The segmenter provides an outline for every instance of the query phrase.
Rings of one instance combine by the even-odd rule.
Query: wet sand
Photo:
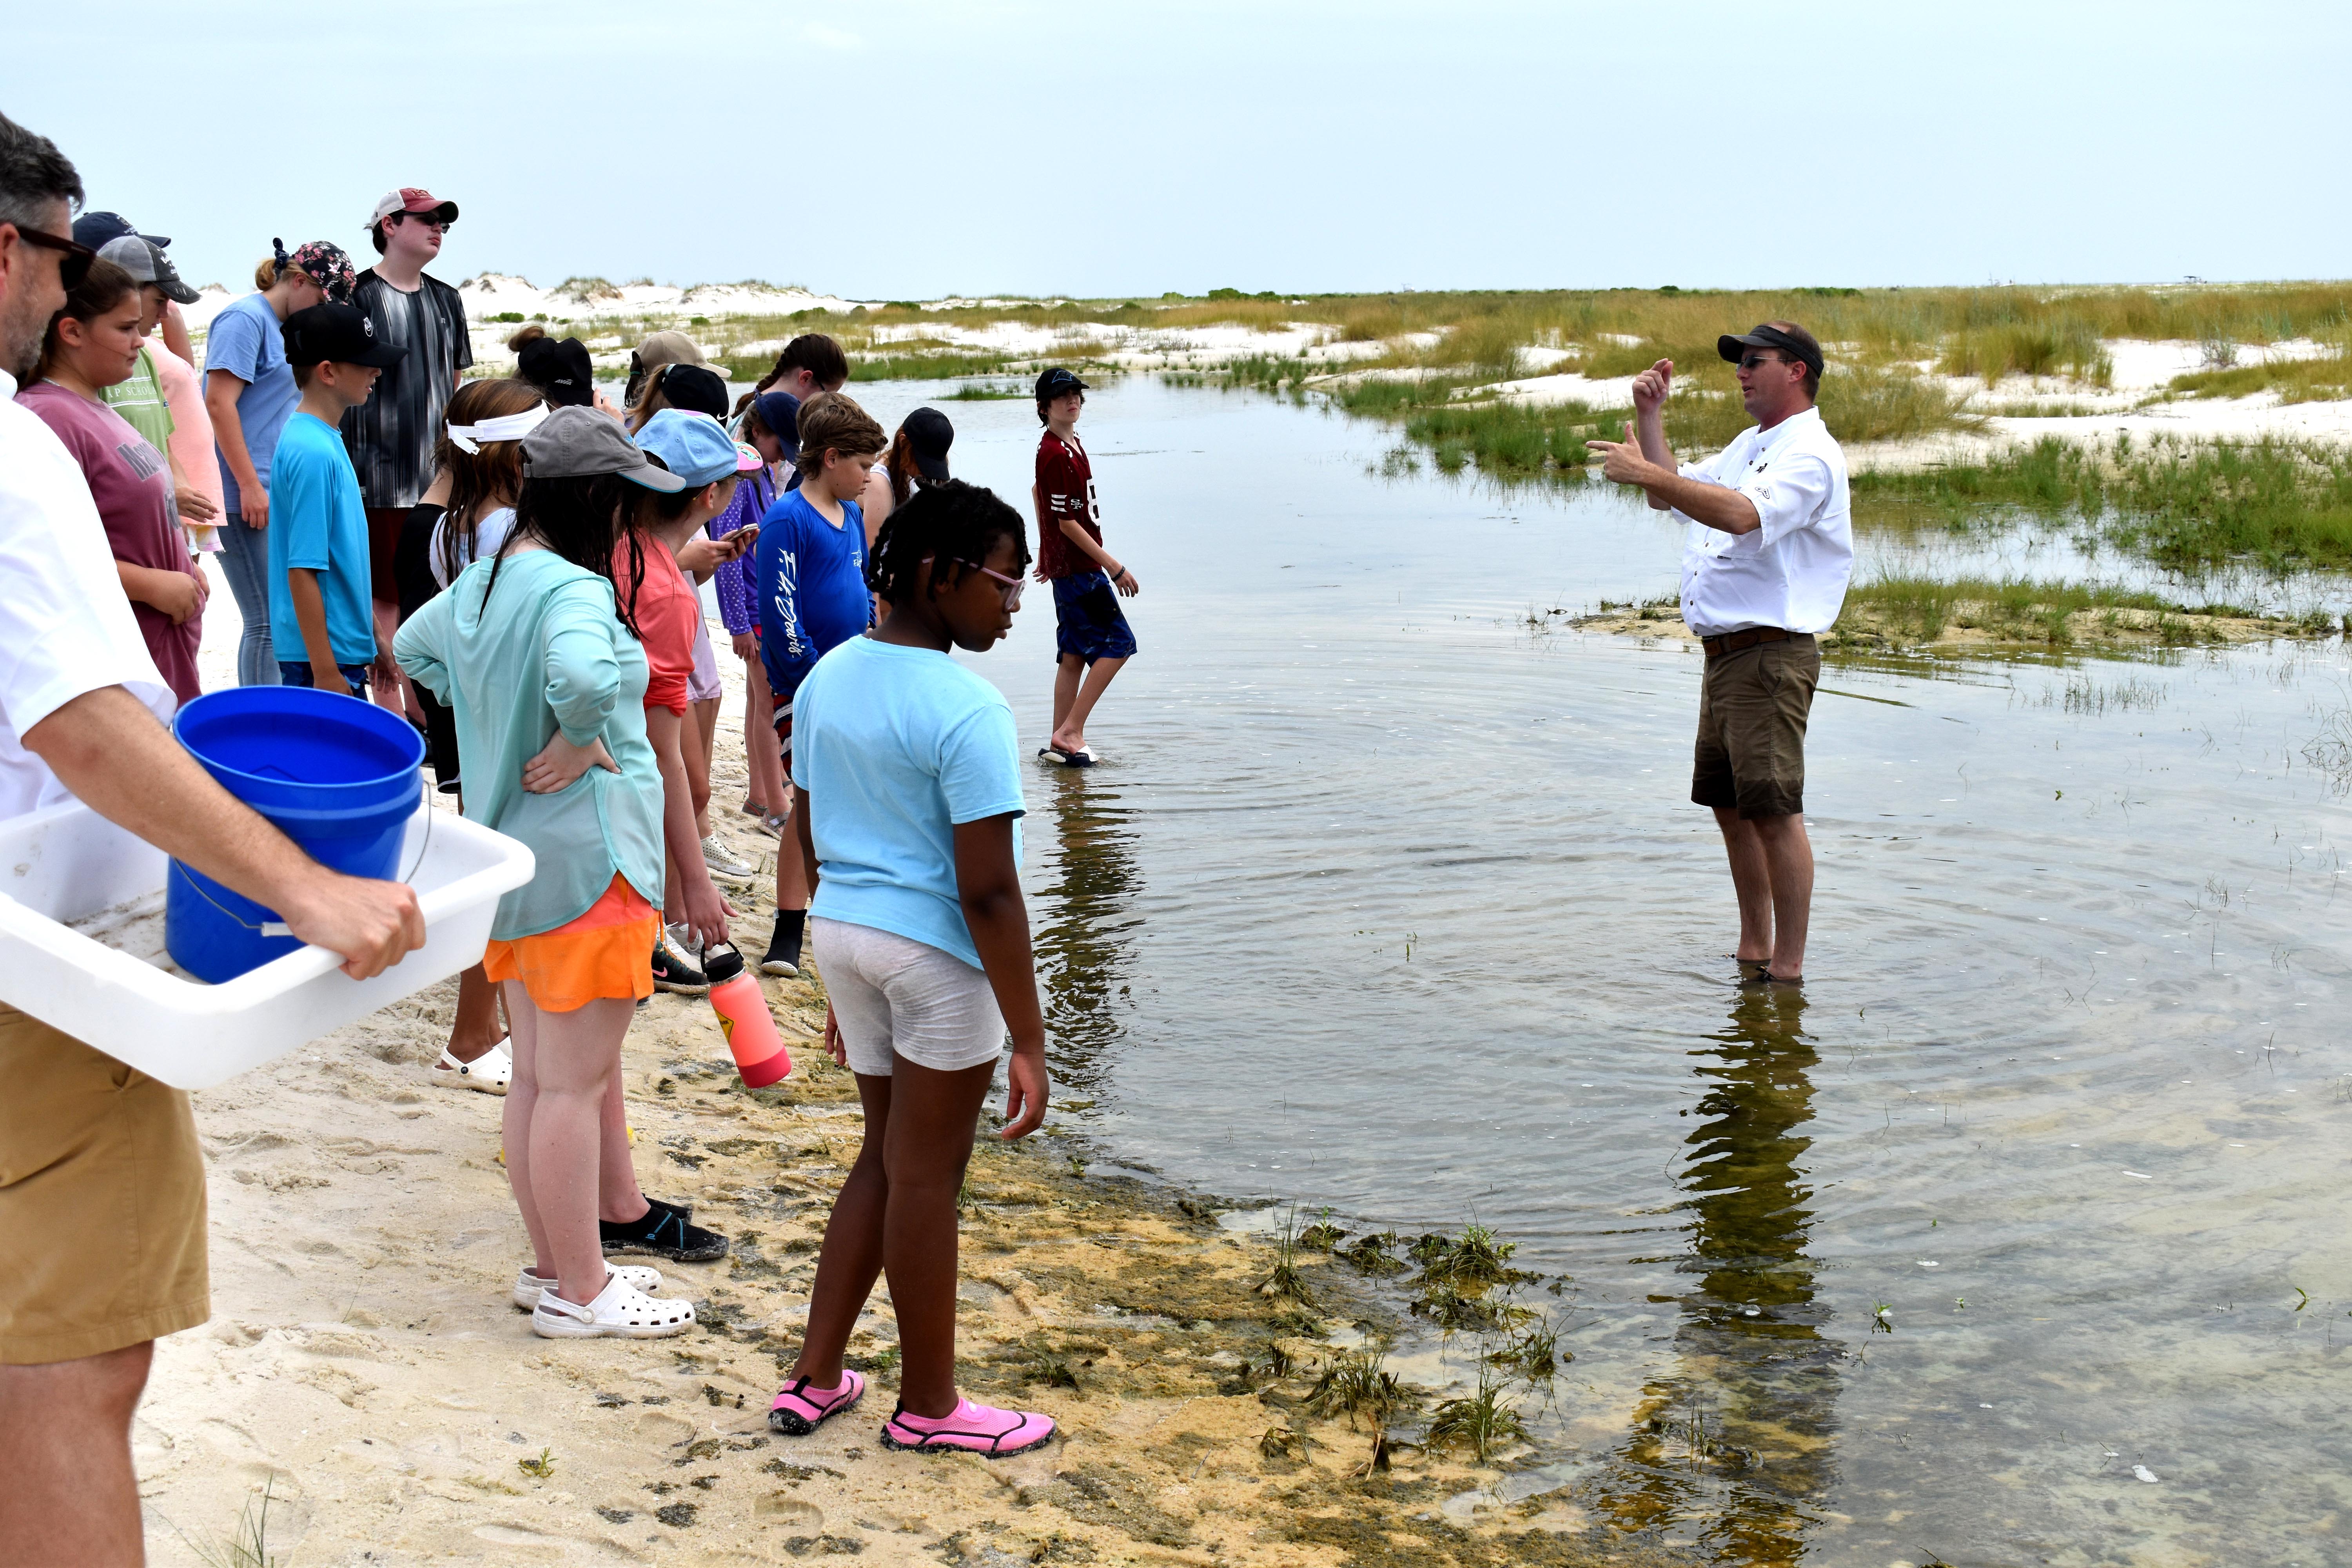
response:
[[[163,1343],[135,1436],[155,1561],[187,1564],[232,1537],[240,1508],[265,1485],[275,1494],[267,1546],[306,1564],[425,1561],[734,1563],[854,1554],[872,1563],[1587,1563],[1602,1557],[1581,1516],[1556,1504],[1445,1511],[1443,1502],[1496,1482],[1500,1473],[1402,1448],[1390,1469],[1361,1478],[1372,1435],[1295,1409],[1334,1347],[1393,1321],[1350,1268],[1317,1254],[1301,1263],[1319,1311],[1259,1291],[1274,1257],[1264,1238],[1221,1226],[1213,1205],[1130,1175],[1086,1169],[1091,1150],[1053,1134],[979,1152],[966,1220],[960,1376],[974,1396],[1046,1409],[1063,1425],[1063,1440],[1010,1461],[890,1454],[875,1440],[892,1397],[896,1330],[878,1297],[853,1347],[874,1378],[865,1407],[805,1440],[770,1435],[764,1412],[797,1343],[822,1226],[861,1131],[852,1079],[813,1049],[823,1002],[807,982],[768,982],[800,1070],[778,1090],[742,1089],[699,999],[658,995],[630,1033],[625,1058],[643,1181],[733,1238],[729,1260],[665,1268],[665,1291],[694,1299],[704,1321],[686,1336],[646,1342],[538,1340],[507,1292],[529,1250],[499,1165],[498,1100],[425,1082],[455,1002],[447,984],[195,1099],[212,1178],[214,1320]],[[1276,1427],[1302,1433],[1305,1449],[1260,1447]]]
[[[2132,608],[2095,608],[2074,612],[2066,617],[2066,639],[2057,642],[2038,626],[2032,631],[2004,623],[1985,605],[1963,601],[1955,605],[1949,621],[1931,638],[1922,638],[1865,604],[1850,605],[1834,629],[1819,639],[1824,651],[1924,653],[1952,657],[1975,657],[2011,650],[2066,650],[2113,655],[2187,646],[2236,645],[2282,638],[2322,639],[2336,634],[2333,623],[2321,630],[2297,619],[2217,615],[2193,610],[2160,612]],[[1616,607],[1569,621],[1580,631],[1693,644],[1697,639],[1682,620],[1675,600]]]

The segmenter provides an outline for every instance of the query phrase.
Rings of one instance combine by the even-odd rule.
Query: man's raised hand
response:
[[[1671,359],[1661,359],[1633,380],[1632,394],[1637,413],[1646,415],[1659,408],[1669,394],[1674,367]]]
[[[1598,456],[1602,464],[1602,478],[1614,482],[1631,484],[1644,484],[1658,471],[1643,454],[1638,443],[1633,426],[1629,423],[1623,426],[1623,442],[1612,442],[1592,439],[1586,442],[1588,458]]]

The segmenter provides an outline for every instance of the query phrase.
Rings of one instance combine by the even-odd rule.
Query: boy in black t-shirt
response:
[[[1046,426],[1037,452],[1034,496],[1040,529],[1037,574],[1053,585],[1056,616],[1056,672],[1051,735],[1038,754],[1072,766],[1090,766],[1097,761],[1086,744],[1085,722],[1119,668],[1137,651],[1136,640],[1116,597],[1139,594],[1138,579],[1104,549],[1089,459],[1075,431],[1087,385],[1070,371],[1055,366],[1042,373],[1034,387],[1039,416]]]

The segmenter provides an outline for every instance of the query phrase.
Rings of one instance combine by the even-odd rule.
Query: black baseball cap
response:
[[[1035,398],[1041,404],[1072,392],[1084,392],[1089,385],[1066,368],[1054,367],[1042,372],[1035,384]]]
[[[541,336],[526,342],[518,353],[517,370],[520,378],[539,388],[554,406],[592,406],[594,395],[593,365],[589,353],[580,339],[571,337],[559,341]]]
[[[955,434],[951,423],[942,412],[926,405],[911,412],[903,421],[899,429],[908,438],[908,447],[920,476],[938,482],[950,479],[948,454]]]
[[[352,305],[326,302],[293,312],[283,323],[282,332],[289,363],[297,366],[332,363],[387,368],[400,362],[407,353],[406,346],[379,342],[368,314]]]
[[[1780,351],[1803,363],[1817,376],[1823,372],[1824,361],[1820,345],[1811,333],[1801,327],[1764,323],[1744,335],[1725,334],[1718,339],[1718,353],[1723,360],[1736,363],[1743,357],[1743,349],[1766,348]]]
[[[692,412],[706,414],[723,422],[730,416],[731,408],[724,379],[707,366],[674,362],[661,368],[653,378],[668,406]]]
[[[160,248],[169,247],[169,237],[141,234],[130,222],[113,212],[86,212],[73,222],[71,235],[75,241],[94,250],[101,249],[112,240],[128,236],[137,236],[147,239]]]

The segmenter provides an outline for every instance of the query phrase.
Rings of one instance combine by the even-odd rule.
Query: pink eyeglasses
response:
[[[1001,590],[1003,605],[1008,612],[1017,612],[1024,585],[1024,579],[997,573],[977,563],[955,558],[950,558],[1003,585]],[[922,564],[931,564],[937,559],[934,555],[922,558]]]

